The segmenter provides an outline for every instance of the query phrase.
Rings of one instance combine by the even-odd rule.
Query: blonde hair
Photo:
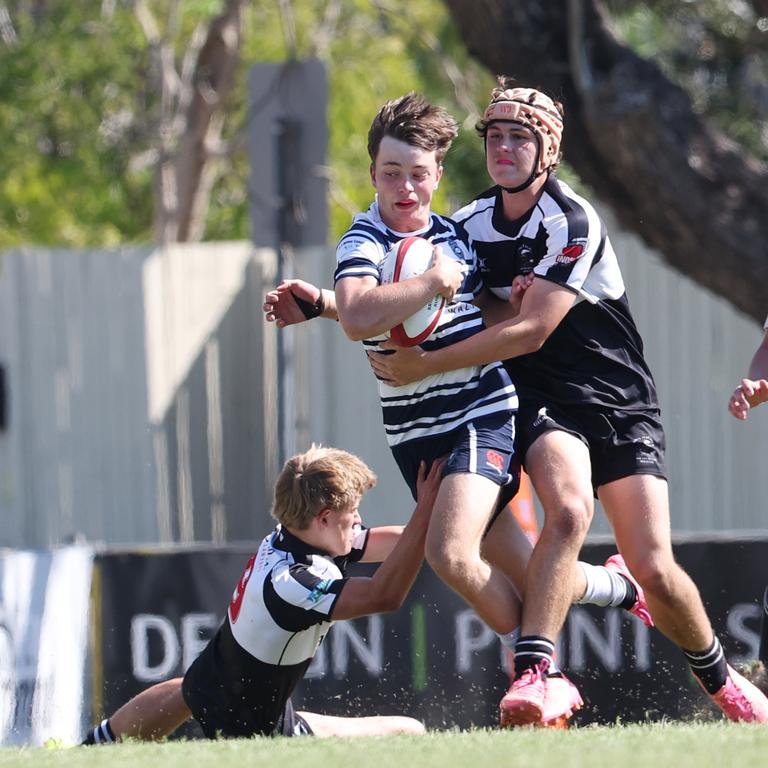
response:
[[[338,511],[357,504],[365,493],[376,485],[377,477],[361,459],[343,450],[313,445],[304,453],[296,455],[287,460],[276,482],[271,515],[279,522],[287,527],[302,530],[308,528],[313,517],[326,508]]]

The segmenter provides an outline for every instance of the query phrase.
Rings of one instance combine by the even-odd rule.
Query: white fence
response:
[[[0,255],[0,364],[6,367],[11,403],[8,429],[0,434],[0,547],[48,547],[80,537],[111,543],[230,541],[258,538],[267,528],[270,490],[277,464],[276,329],[263,323],[261,305],[264,289],[275,281],[275,255],[240,242],[148,249],[79,252],[24,249]],[[629,235],[614,235],[630,298],[659,387],[668,440],[674,530],[766,529],[768,491],[768,412],[757,411],[747,423],[738,423],[725,412],[728,394],[747,367],[761,334],[759,326],[670,270]],[[380,475],[363,511],[370,523],[403,521],[413,505],[385,444],[374,382],[360,345],[348,342],[335,322],[315,321],[285,333],[294,385],[290,398],[296,425],[290,450],[303,448],[312,440],[358,452]],[[334,267],[331,249],[309,249],[298,254],[292,273],[329,286]],[[608,531],[602,515],[595,516],[594,534]]]

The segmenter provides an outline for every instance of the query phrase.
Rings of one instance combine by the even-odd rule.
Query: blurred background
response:
[[[413,505],[385,445],[373,377],[359,345],[347,341],[336,324],[320,320],[281,332],[263,322],[261,298],[281,277],[297,276],[331,287],[336,239],[372,198],[365,141],[370,121],[383,101],[413,90],[448,108],[461,124],[434,207],[447,214],[489,186],[481,144],[473,129],[498,72],[509,74],[562,100],[567,118],[560,175],[595,201],[609,228],[660,395],[667,435],[674,531],[677,537],[761,539],[766,533],[768,430],[761,411],[742,424],[726,414],[727,397],[746,371],[768,310],[768,84],[768,4],[763,0],[568,0],[546,3],[505,0],[165,0],[105,0],[81,3],[0,0],[0,548],[0,644],[6,648],[0,723],[19,742],[31,737],[17,720],[40,686],[46,597],[59,553],[85,552],[74,593],[82,603],[81,641],[91,632],[88,655],[80,661],[85,719],[105,686],[92,630],[96,597],[88,564],[121,551],[192,551],[248,545],[268,532],[272,482],[284,459],[314,441],[355,451],[380,477],[362,512],[368,525],[405,521]],[[600,544],[609,527],[598,512],[591,542]],[[25,647],[35,625],[34,659]]]

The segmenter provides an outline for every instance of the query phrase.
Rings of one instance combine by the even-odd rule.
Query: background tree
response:
[[[100,4],[48,3],[41,0],[0,2],[0,248],[27,242],[69,246],[248,238],[246,133],[249,126],[245,76],[250,62],[317,56],[328,64],[329,80],[331,240],[370,199],[365,138],[370,118],[382,101],[414,88],[466,118],[436,205],[447,212],[487,186],[481,145],[471,130],[497,71],[549,90],[564,102],[568,117],[563,175],[588,187],[615,211],[621,223],[660,250],[667,261],[754,317],[763,318],[768,300],[766,184],[768,85],[766,0],[607,0],[564,0],[548,3],[505,0],[421,0],[418,4],[379,0],[103,0]]]
[[[332,238],[348,226],[350,214],[367,205],[372,192],[367,177],[366,133],[371,118],[383,99],[398,96],[408,89],[420,90],[445,103],[456,115],[467,114],[474,105],[469,93],[486,91],[493,79],[469,58],[441,0],[425,0],[403,13],[398,3],[351,0],[247,2],[243,0],[108,0],[99,3],[0,2],[0,167],[6,169],[0,180],[0,248],[26,243],[72,246],[115,245],[128,242],[248,238],[246,133],[248,128],[247,75],[249,63],[315,56],[327,62],[330,84],[330,175]],[[468,132],[456,145],[453,179],[443,185],[441,206],[446,209],[474,194],[483,182],[481,149]]]
[[[638,14],[638,3],[612,3],[616,11],[625,11],[629,30],[635,32],[635,44],[642,43],[654,58],[643,58],[620,39],[604,6],[594,0],[523,4],[514,0],[446,0],[470,52],[491,71],[513,74],[520,81],[541,87],[559,98],[566,107],[565,155],[581,179],[610,207],[628,230],[635,231],[671,264],[756,319],[764,318],[768,306],[768,174],[765,165],[732,140],[738,137],[765,153],[764,123],[758,132],[737,119],[736,101],[748,97],[743,88],[734,97],[724,98],[740,71],[743,78],[744,58],[740,69],[723,64],[729,60],[722,45],[728,43],[742,53],[746,47],[765,53],[766,19],[757,14],[764,11],[760,3],[651,3],[658,37],[637,39],[638,25],[632,27],[632,13]],[[719,88],[712,90],[724,103],[717,118],[705,119],[700,112],[718,105],[707,94],[716,74],[720,76]],[[693,96],[670,79],[656,60],[656,54],[670,72],[676,63],[684,65],[677,71],[681,81],[692,87]],[[684,47],[668,47],[670,39],[685,40],[700,47],[693,57]],[[764,90],[760,107],[754,107],[753,115],[765,114]],[[702,10],[714,14],[702,22]],[[694,17],[685,6],[697,6]],[[728,137],[718,125],[730,128]]]

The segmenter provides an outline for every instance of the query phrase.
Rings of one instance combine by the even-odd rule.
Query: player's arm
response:
[[[338,320],[334,290],[324,289],[302,280],[290,279],[284,281],[265,295],[263,306],[265,318],[268,322],[275,322],[278,327],[282,328],[289,325],[301,323],[316,317]]]
[[[525,275],[518,275],[513,279],[509,299],[505,301],[497,296],[486,287],[473,302],[482,312],[484,324],[488,327],[513,319],[520,313],[522,306],[522,299],[528,288],[532,285],[534,278],[533,272]]]
[[[392,551],[378,568],[372,577],[354,577],[347,580],[335,604],[332,615],[335,620],[351,619],[371,614],[397,610],[402,604],[420,569],[423,559],[425,538],[431,513],[441,480],[444,461],[435,461],[427,472],[424,462],[420,467],[417,482],[417,503],[414,511]]]
[[[761,342],[754,355],[749,367],[748,378],[743,379],[736,388],[729,402],[729,410],[733,416],[741,420],[745,420],[750,409],[768,401],[768,331],[766,331]]]
[[[437,373],[503,360],[537,351],[563,319],[575,302],[577,295],[573,290],[541,278],[536,278],[523,295],[520,310],[516,317],[498,323],[465,340],[428,353],[419,347],[396,349],[389,342],[384,345],[396,350],[388,355],[370,353],[369,359],[377,377],[394,385],[403,385]]]
[[[463,278],[463,268],[459,263],[445,256],[440,248],[436,246],[431,266],[422,274],[397,283],[381,284],[373,277],[343,277],[337,281],[335,291],[337,312],[342,327],[349,338],[358,341],[383,334],[419,310],[435,296],[439,294],[450,300],[461,285]]]
[[[398,525],[396,526],[386,526],[376,527],[369,530],[364,555],[359,562],[382,562],[392,551],[397,543],[403,532],[404,526]]]

